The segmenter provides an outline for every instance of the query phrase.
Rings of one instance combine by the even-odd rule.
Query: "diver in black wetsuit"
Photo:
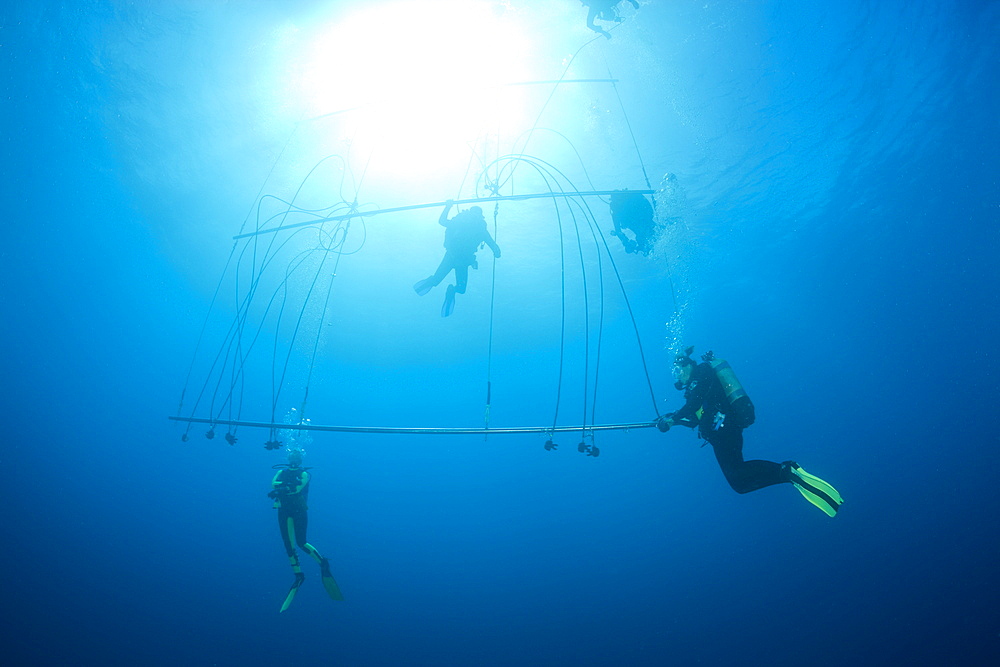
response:
[[[587,27],[609,39],[611,38],[611,34],[597,26],[594,22],[598,18],[603,21],[612,21],[616,23],[621,23],[623,19],[619,17],[617,10],[617,6],[622,0],[582,0],[582,4],[589,7],[587,22]],[[631,4],[638,10],[640,4],[635,0],[627,0]]]
[[[610,233],[621,241],[627,253],[636,253],[647,255],[652,251],[656,233],[655,213],[650,203],[642,194],[625,190],[612,192],[610,199],[610,205],[614,230]],[[634,239],[627,236],[626,231],[631,231]]]
[[[302,467],[302,451],[293,448],[288,455],[288,464],[276,466],[279,470],[272,479],[272,490],[267,495],[275,501],[273,507],[278,510],[278,522],[284,546],[294,573],[295,579],[280,610],[282,613],[289,607],[305,579],[295,548],[295,544],[320,564],[323,586],[333,600],[343,600],[338,586],[330,571],[328,559],[324,558],[318,550],[306,541],[307,519],[307,502],[310,479],[308,469]]]
[[[674,424],[698,429],[699,436],[712,445],[718,463],[728,483],[738,493],[743,494],[776,484],[793,483],[806,499],[830,516],[834,516],[843,501],[837,490],[821,479],[807,473],[793,461],[780,463],[764,460],[743,460],[743,430],[755,421],[754,406],[727,362],[715,358],[711,351],[702,357],[703,363],[697,364],[690,356],[694,348],[687,348],[684,354],[676,356],[674,365],[676,388],[685,390],[685,405],[678,410],[659,419],[656,426],[664,433]]]
[[[423,296],[436,286],[454,269],[455,275],[455,284],[448,286],[441,312],[441,317],[447,317],[453,312],[455,301],[455,293],[464,294],[467,287],[469,267],[477,268],[476,251],[484,244],[492,250],[495,258],[499,258],[502,253],[487,228],[482,209],[477,205],[449,219],[448,214],[454,202],[449,199],[439,218],[439,223],[446,228],[444,244],[446,252],[439,266],[434,274],[414,284],[413,288],[419,295]]]

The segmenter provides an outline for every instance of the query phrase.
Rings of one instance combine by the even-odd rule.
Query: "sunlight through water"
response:
[[[466,160],[470,145],[497,131],[498,124],[522,127],[529,115],[521,106],[523,92],[517,87],[496,88],[502,84],[530,79],[530,44],[512,12],[506,11],[503,3],[469,0],[441,0],[417,3],[408,1],[380,4],[360,9],[318,31],[297,72],[298,95],[307,116],[337,115],[339,135],[349,134],[361,153],[377,151],[378,160],[410,169],[417,160],[422,168],[433,168]]]

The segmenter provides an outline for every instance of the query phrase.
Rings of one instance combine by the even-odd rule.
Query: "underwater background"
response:
[[[426,2],[4,2],[0,15],[3,243],[0,248],[4,398],[3,627],[5,664],[682,665],[989,665],[1000,659],[997,354],[1000,229],[999,2],[650,0],[622,6],[610,40],[589,31],[577,0]],[[482,428],[488,381],[490,427],[545,426],[559,424],[648,422],[681,406],[669,363],[686,344],[728,359],[756,405],[757,422],[744,433],[746,458],[793,460],[837,486],[846,503],[831,520],[785,484],[738,496],[727,486],[709,449],[688,429],[599,432],[599,458],[577,452],[580,432],[555,435],[559,448],[546,452],[544,435],[399,435],[298,432],[312,475],[309,538],[329,559],[346,600],[326,598],[315,565],[302,554],[307,579],[289,611],[277,613],[292,578],[266,491],[284,451],[264,449],[269,430],[240,427],[234,445],[167,416],[190,416],[237,308],[238,281],[224,272],[237,233],[256,224],[262,194],[320,208],[357,199],[369,210],[469,198],[489,158],[520,150],[569,174],[579,190],[656,189],[662,236],[650,256],[627,254],[613,237],[606,199],[588,198],[606,254],[558,232],[550,201],[502,202],[495,220],[499,260],[483,251],[452,316],[439,316],[444,284],[420,298],[410,286],[434,270],[443,252],[438,206],[354,221],[317,297],[304,301],[309,279],[295,274],[283,325],[262,307],[281,285],[282,263],[249,317],[267,324],[242,385],[241,420],[281,423],[294,407],[319,425]],[[519,169],[513,188],[539,191],[529,169]],[[291,359],[276,402],[271,370]],[[604,304],[599,367],[596,360],[598,303]],[[303,233],[282,262],[316,242]],[[200,404],[195,417],[236,415]],[[301,313],[304,334],[292,340],[289,327]],[[616,79],[609,83],[553,83],[562,79]],[[630,299],[625,305],[609,256]],[[649,386],[634,332],[641,336]]]

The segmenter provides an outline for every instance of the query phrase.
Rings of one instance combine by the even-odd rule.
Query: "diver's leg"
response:
[[[652,230],[650,230],[640,227],[634,231],[636,238],[636,251],[647,256],[652,248],[653,234]]]
[[[595,24],[595,19],[598,17],[599,11],[592,6],[589,10],[587,20],[587,27],[596,32],[603,35],[610,40],[611,34]],[[603,14],[600,19],[604,19]]]
[[[293,515],[279,510],[279,526],[286,551],[289,561],[296,578],[296,585],[301,583],[304,577],[294,545],[297,538],[296,536],[295,519]]]
[[[453,262],[450,253],[446,252],[446,253],[434,274],[429,279],[434,286],[438,285],[447,275],[453,267]]]
[[[314,546],[307,542],[306,536],[307,528],[307,512],[300,512],[295,517],[294,528],[297,545],[316,561],[320,567],[321,578],[324,588],[330,597],[335,600],[343,600],[343,596],[336,581],[331,572],[329,561]]]
[[[445,255],[434,274],[414,284],[413,289],[421,296],[427,294],[431,289],[439,284],[446,276],[452,267],[452,262],[447,251]]]
[[[708,440],[713,447],[717,461],[728,483],[738,493],[743,494],[771,485],[790,482],[790,476],[779,463],[762,460],[744,461],[743,456],[743,442],[742,429],[724,427]]]
[[[295,580],[291,586],[281,607],[280,612],[283,612],[288,609],[305,579],[304,573],[302,571],[297,554],[294,548],[295,537],[294,518],[289,514],[279,509],[278,517],[280,530],[287,555],[295,576]]]
[[[290,559],[294,558],[296,554],[294,547],[294,528],[291,515],[279,509],[278,514],[278,522],[281,535],[286,552]]]
[[[323,558],[319,551],[313,546],[307,542],[307,526],[308,518],[305,512],[296,513],[295,520],[295,536],[297,541],[297,545],[305,552],[319,563],[322,563]]]

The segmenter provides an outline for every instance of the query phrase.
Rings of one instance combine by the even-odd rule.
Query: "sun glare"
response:
[[[357,148],[375,150],[382,159],[411,162],[418,155],[426,169],[428,159],[438,163],[468,159],[468,145],[489,129],[521,123],[526,115],[519,107],[520,91],[506,87],[501,95],[495,85],[529,79],[530,44],[503,2],[480,0],[440,0],[428,2],[401,1],[372,2],[318,32],[298,73],[302,102],[309,117],[338,112],[338,130],[348,129]]]

